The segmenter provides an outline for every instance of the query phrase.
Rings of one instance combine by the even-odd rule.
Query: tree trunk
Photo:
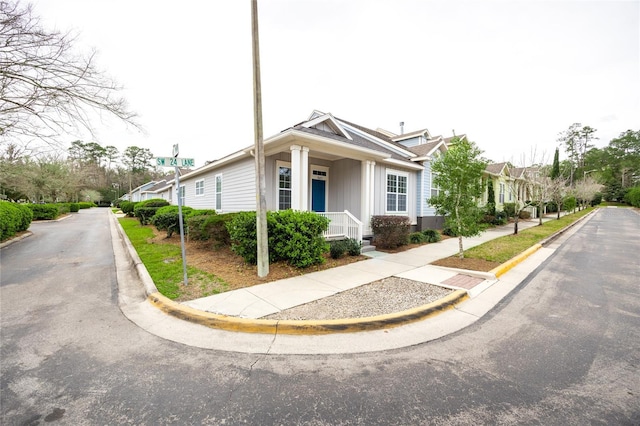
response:
[[[459,248],[459,253],[458,257],[461,259],[465,258],[464,257],[463,247],[462,238],[463,238],[462,236],[458,236]]]

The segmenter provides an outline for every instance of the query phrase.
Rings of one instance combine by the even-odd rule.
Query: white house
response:
[[[436,222],[428,220],[436,214],[425,202],[432,190],[429,166],[431,159],[447,149],[445,140],[433,140],[425,129],[421,135],[394,135],[389,132],[372,130],[335,117],[331,114],[314,111],[308,119],[264,140],[266,175],[267,209],[272,210],[290,209],[317,212],[331,218],[331,233],[342,234],[342,229],[360,227],[358,236],[370,234],[370,218],[374,215],[407,215],[417,230]],[[205,208],[225,212],[256,210],[256,189],[254,147],[250,146],[183,175],[180,179],[180,194],[184,205],[195,208]],[[171,192],[175,193],[175,182],[168,182],[173,188],[159,188],[157,193],[177,205],[177,197],[171,197]]]

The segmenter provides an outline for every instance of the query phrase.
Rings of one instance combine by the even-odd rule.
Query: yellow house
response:
[[[495,207],[495,211],[504,211],[504,203],[514,203],[517,212],[528,202],[532,201],[534,196],[533,185],[535,185],[537,175],[539,171],[537,167],[525,167],[519,168],[513,167],[507,162],[497,163],[488,164],[485,170],[483,178],[483,195],[480,204],[481,207],[485,207],[489,201],[489,187],[491,182],[494,191]],[[532,218],[536,218],[536,209],[533,207],[528,207],[524,209],[529,212]]]

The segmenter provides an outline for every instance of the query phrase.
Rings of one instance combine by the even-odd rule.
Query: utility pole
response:
[[[258,277],[263,278],[267,276],[269,272],[269,262],[268,247],[266,194],[265,171],[265,164],[262,121],[261,87],[260,74],[259,41],[257,0],[251,0],[252,34],[253,80],[254,108],[255,157],[257,201],[256,205],[257,235],[257,261]]]

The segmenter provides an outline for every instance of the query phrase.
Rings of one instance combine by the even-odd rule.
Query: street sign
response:
[[[156,165],[160,167],[195,167],[195,158],[186,158],[164,157],[156,157]]]

